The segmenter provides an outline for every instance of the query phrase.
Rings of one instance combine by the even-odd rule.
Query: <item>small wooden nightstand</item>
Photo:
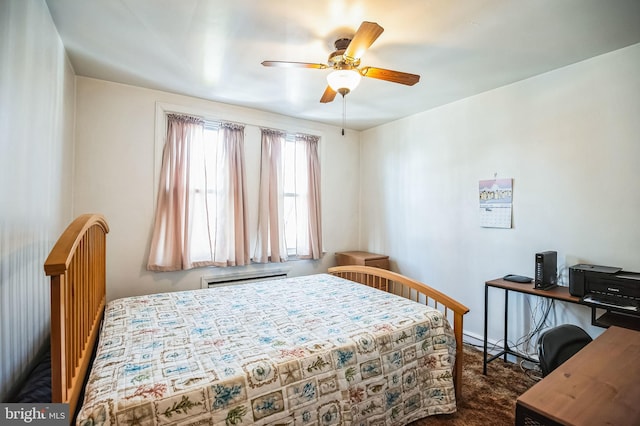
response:
[[[336,253],[337,264],[338,266],[351,265],[360,265],[376,267],[389,270],[390,269],[389,256],[361,251],[347,251],[345,252],[340,252]]]

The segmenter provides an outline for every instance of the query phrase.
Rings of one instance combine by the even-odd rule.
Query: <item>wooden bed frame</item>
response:
[[[394,272],[374,267],[353,265],[329,268],[328,273],[385,291],[402,296],[409,299],[435,308],[443,312],[453,327],[456,344],[456,357],[454,369],[454,381],[456,398],[461,399],[463,358],[463,316],[469,312],[469,308],[443,293],[430,287],[423,283]]]
[[[106,235],[109,231],[105,218],[99,214],[84,214],[75,219],[66,229],[51,251],[44,265],[45,273],[51,277],[51,340],[52,402],[68,403],[71,416],[75,415],[85,383],[104,312],[106,299]],[[456,396],[460,399],[462,379],[462,334],[463,316],[469,309],[446,295],[419,282],[390,271],[377,268],[361,266],[342,266],[328,269],[331,274],[403,296],[418,302],[428,304],[442,310],[453,324],[456,343],[456,359],[454,374]]]
[[[69,225],[53,247],[44,265],[45,273],[51,277],[51,360],[52,382],[52,403],[68,403],[70,415],[74,415],[81,395],[104,312],[106,299],[106,235],[109,231],[105,218],[97,214],[86,214],[78,217]]]

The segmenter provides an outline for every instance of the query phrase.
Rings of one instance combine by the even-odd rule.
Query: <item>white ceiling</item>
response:
[[[342,102],[339,95],[329,104],[319,103],[329,70],[268,68],[261,65],[262,60],[276,60],[325,63],[337,37],[353,31],[365,20],[379,23],[385,30],[362,58],[362,64],[422,75],[420,82],[413,87],[367,78],[347,98],[347,128],[361,130],[461,99],[598,55],[640,42],[640,0],[300,0],[46,0],[50,11],[77,75],[113,81],[248,107],[340,126],[342,122]]]

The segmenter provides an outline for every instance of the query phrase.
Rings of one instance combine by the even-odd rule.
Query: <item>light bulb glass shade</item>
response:
[[[361,79],[360,73],[354,70],[336,70],[327,75],[327,81],[329,85],[334,91],[339,92],[339,89],[346,89],[350,92],[357,87]]]

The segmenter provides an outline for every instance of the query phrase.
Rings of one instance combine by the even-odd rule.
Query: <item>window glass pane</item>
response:
[[[283,150],[283,167],[284,181],[283,185],[284,195],[284,204],[283,208],[285,241],[288,255],[293,255],[297,252],[296,247],[297,243],[297,239],[296,235],[298,231],[297,215],[299,206],[298,191],[299,185],[298,176],[304,163],[297,160],[297,144],[292,135],[287,135]]]
[[[287,193],[292,194],[296,192],[295,172],[296,168],[295,155],[296,150],[295,141],[288,139],[284,142],[283,156],[284,182],[283,186],[285,194]]]
[[[219,168],[217,165],[218,131],[217,127],[205,126],[202,139],[193,140],[192,151],[190,161],[191,165],[189,177],[191,181],[193,190],[191,194],[193,205],[193,212],[201,212],[201,214],[192,214],[191,222],[190,246],[192,259],[196,261],[211,259],[211,247],[210,240],[216,230],[210,225],[215,217],[215,209],[205,209],[206,202],[210,206],[214,206],[218,195],[216,173]]]
[[[296,252],[296,225],[295,202],[295,196],[284,196],[284,218],[285,240],[288,255],[294,255]]]

